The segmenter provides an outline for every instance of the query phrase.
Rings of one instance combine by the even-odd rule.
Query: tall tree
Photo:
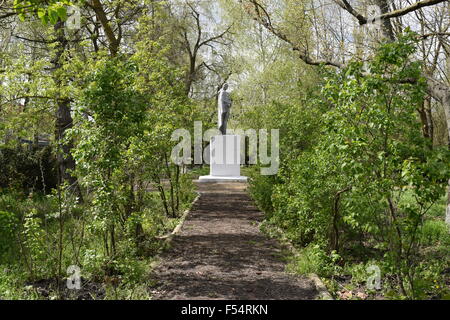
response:
[[[433,6],[438,6],[444,17],[448,15],[450,9],[448,1],[444,0],[423,0],[411,4],[400,1],[400,5],[393,2],[390,4],[385,0],[378,0],[374,3],[379,7],[380,11],[379,15],[369,16],[358,10],[348,0],[332,0],[336,5],[353,17],[360,26],[364,26],[374,22],[380,22],[380,27],[384,38],[390,41],[394,41],[398,35],[394,29],[392,20],[404,17],[411,13]],[[343,68],[345,65],[339,57],[332,59],[328,57],[321,58],[317,58],[313,48],[304,43],[299,43],[285,32],[282,27],[277,27],[273,20],[274,13],[269,11],[263,1],[255,0],[238,0],[251,16],[275,36],[290,44],[292,48],[305,63],[312,65],[325,65],[339,68]],[[427,91],[429,95],[437,101],[441,103],[444,109],[447,125],[448,135],[450,138],[450,87],[449,83],[437,78],[436,75],[425,74],[427,81]],[[431,29],[425,34],[418,35],[424,41],[431,36],[439,37],[440,41],[448,43],[449,33]],[[449,191],[446,212],[446,220],[450,225],[450,179],[449,181]],[[404,79],[405,82],[415,82],[419,79]]]

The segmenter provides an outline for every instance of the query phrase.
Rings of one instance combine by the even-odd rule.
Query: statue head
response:
[[[228,83],[224,83],[223,87],[223,91],[224,89],[226,91],[228,88]]]

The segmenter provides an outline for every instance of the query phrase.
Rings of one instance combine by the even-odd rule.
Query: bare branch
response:
[[[430,6],[448,1],[449,0],[422,0],[424,1],[419,1],[409,6],[396,10],[386,13],[374,18],[375,19],[391,19],[391,18],[403,16],[409,13],[424,7]]]
[[[213,42],[224,37],[229,32],[232,27],[232,25],[229,25],[227,29],[218,35],[205,40],[199,44],[199,48],[200,47],[204,45],[207,45],[208,43]]]
[[[355,17],[358,21],[360,25],[363,25],[367,23],[368,22],[366,17],[363,16],[359,13],[349,4],[347,0],[334,0],[334,2],[340,6],[342,8],[347,11]]]
[[[3,19],[8,17],[13,16],[17,14],[16,12],[9,12],[7,13],[6,13],[0,16],[0,19]]]
[[[271,21],[270,16],[263,6],[259,4],[256,0],[250,0],[254,7],[256,16],[253,16],[253,19],[258,22],[274,35],[291,45],[292,49],[298,53],[301,60],[310,65],[327,65],[336,67],[341,68],[342,64],[338,62],[334,61],[326,60],[316,60],[311,58],[307,50],[299,47],[283,33],[274,27]],[[242,0],[239,1],[242,3]]]
[[[409,13],[417,10],[421,8],[434,5],[448,1],[449,0],[423,0],[415,3],[406,7],[402,8],[382,14],[373,18],[373,20],[378,20],[389,19],[403,16]],[[335,3],[355,17],[358,21],[360,25],[368,24],[368,19],[358,12],[349,4],[347,0],[334,0]]]
[[[423,34],[425,35],[420,35],[419,38],[424,39],[434,36],[440,37],[443,36],[450,36],[450,32],[432,32],[434,33]]]

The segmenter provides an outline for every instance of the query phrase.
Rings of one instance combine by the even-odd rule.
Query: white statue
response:
[[[230,111],[232,103],[229,92],[227,91],[228,87],[228,83],[225,83],[219,93],[218,100],[218,127],[223,136],[224,135],[226,134],[227,124],[228,118],[229,120]]]

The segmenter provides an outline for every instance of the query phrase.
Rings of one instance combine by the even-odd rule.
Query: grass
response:
[[[191,169],[188,169],[187,178],[192,180],[196,180],[201,176],[205,175],[209,175],[210,171],[210,167],[207,165],[203,165],[201,166],[195,167]]]

